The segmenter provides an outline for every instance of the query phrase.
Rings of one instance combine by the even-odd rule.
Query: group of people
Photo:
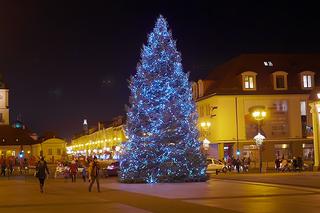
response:
[[[302,157],[298,156],[300,157],[293,157],[293,159],[291,160],[285,159],[284,157],[280,159],[278,156],[275,160],[275,168],[277,172],[296,171],[302,171],[303,169],[303,165],[304,165]]]
[[[99,174],[100,170],[100,166],[98,160],[97,162],[97,157],[92,158],[94,159],[89,159],[89,161],[88,174],[87,174],[85,165],[84,167],[83,165],[82,176],[82,177],[85,183],[86,182],[86,178],[88,175],[89,185],[89,192],[91,192],[94,183],[96,182],[97,184],[97,189],[99,193],[100,191]],[[44,191],[44,184],[45,180],[50,173],[46,162],[42,156],[37,164],[36,171],[36,176],[39,180],[40,186],[40,192],[43,193]],[[78,165],[76,161],[72,161],[70,165],[69,170],[67,171],[70,175],[72,180],[72,182],[76,182],[76,179],[78,171]]]
[[[249,170],[250,165],[251,161],[250,157],[237,158],[231,157],[230,159],[229,157],[225,163],[229,171],[231,171],[235,169],[239,174],[242,170],[244,172],[248,172]]]
[[[12,176],[14,171],[14,168],[17,164],[20,172],[21,175],[24,172],[22,171],[26,171],[28,167],[28,162],[26,158],[20,159],[12,157],[7,158],[2,156],[0,160],[1,173],[0,176]]]

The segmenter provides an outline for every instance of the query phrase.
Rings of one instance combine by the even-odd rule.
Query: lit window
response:
[[[244,87],[247,89],[253,89],[254,87],[254,77],[252,76],[245,76],[244,79]]]
[[[257,73],[249,71],[245,72],[241,74],[242,76],[242,84],[243,90],[256,90],[256,77]]]
[[[314,74],[316,73],[309,71],[303,71],[305,72],[301,72],[301,87],[304,89],[312,89],[314,86]]]
[[[306,88],[311,88],[312,86],[312,79],[311,75],[303,75],[303,87]]]
[[[268,62],[265,61],[264,64],[266,66],[268,66]]]
[[[48,149],[48,155],[52,155],[52,149],[50,149],[52,148]]]

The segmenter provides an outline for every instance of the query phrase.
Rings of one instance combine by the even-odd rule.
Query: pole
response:
[[[259,148],[259,153],[260,157],[259,168],[260,173],[262,173],[262,145],[260,145]]]
[[[262,144],[260,144],[259,147],[259,172],[262,173]],[[260,120],[258,120],[258,135],[260,132]]]

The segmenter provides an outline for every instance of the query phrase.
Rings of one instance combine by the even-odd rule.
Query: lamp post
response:
[[[260,123],[266,116],[266,110],[265,112],[264,108],[256,108],[252,113],[252,117],[257,121],[258,133],[254,138],[255,142],[259,149],[259,170],[261,174],[262,172],[262,148],[263,142],[265,138],[260,132]]]
[[[211,126],[211,122],[207,121],[208,122],[202,122],[201,121],[200,126],[203,131],[201,131],[205,134],[203,134],[204,138],[203,140],[203,144],[202,144],[204,149],[207,155],[207,152],[209,148],[210,141],[207,139],[208,133],[209,130]]]

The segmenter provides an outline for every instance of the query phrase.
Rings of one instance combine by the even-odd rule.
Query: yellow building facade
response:
[[[245,54],[234,58],[210,72],[205,80],[200,80],[193,83],[192,88],[199,118],[198,122],[201,142],[205,139],[209,146],[208,154],[215,158],[224,159],[232,157],[250,157],[254,166],[260,160],[259,149],[254,138],[259,132],[265,137],[262,150],[262,156],[264,167],[274,167],[275,158],[291,159],[295,157],[301,157],[306,161],[313,162],[315,158],[315,151],[320,148],[314,143],[313,130],[314,125],[310,105],[311,101],[310,96],[320,82],[316,73],[319,66],[315,66],[319,62],[316,55]],[[259,121],[255,119],[252,113],[257,108],[265,109],[266,117]],[[203,124],[209,123],[210,127]]]
[[[117,126],[113,126],[106,128],[102,128],[92,133],[78,137],[72,140],[70,145],[67,148],[67,152],[69,155],[80,156],[94,156],[92,155],[98,156],[102,159],[117,158],[121,149],[122,144],[127,140],[124,129],[124,125]]]
[[[48,139],[47,139],[38,144],[32,146],[32,151],[33,155],[38,156],[43,156],[48,163],[54,163],[57,161],[61,161],[65,160],[66,156],[66,141],[62,139],[58,138],[50,138]]]

